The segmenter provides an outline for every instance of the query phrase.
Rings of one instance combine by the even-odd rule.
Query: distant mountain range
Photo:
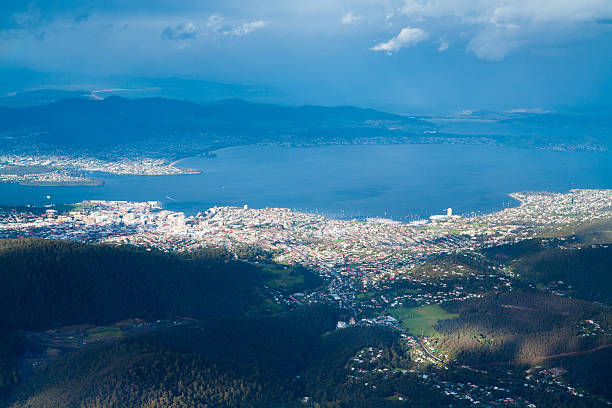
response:
[[[168,158],[205,153],[222,147],[257,143],[299,145],[339,143],[475,143],[537,148],[578,150],[605,150],[612,147],[610,133],[612,116],[600,115],[516,111],[499,113],[486,111],[466,112],[455,116],[433,117],[415,117],[347,106],[334,107],[312,106],[292,107],[248,102],[241,99],[228,99],[205,104],[162,98],[127,99],[112,95],[105,99],[80,91],[38,91],[0,99],[0,147],[3,151],[35,149],[44,150],[62,149],[73,151],[105,152],[116,150]]]
[[[0,106],[15,108],[22,108],[43,105],[60,101],[65,99],[74,98],[79,98],[88,99],[92,98],[92,93],[83,90],[81,91],[59,90],[51,89],[40,89],[25,92],[15,93],[8,96],[0,97]]]
[[[159,98],[151,98],[128,100],[114,95],[102,100],[71,98],[39,106],[19,108],[0,107],[0,132],[6,138],[8,134],[13,144],[25,142],[63,148],[82,149],[104,149],[119,146],[147,145],[150,141],[156,145],[162,155],[164,150],[177,143],[191,146],[196,150],[208,150],[231,145],[258,143],[286,143],[305,144],[335,142],[352,142],[359,139],[386,138],[412,136],[420,133],[424,127],[435,128],[424,120],[355,107],[326,107],[314,106],[286,107],[274,105],[250,103],[239,99],[224,100],[214,103],[202,105],[190,102]]]

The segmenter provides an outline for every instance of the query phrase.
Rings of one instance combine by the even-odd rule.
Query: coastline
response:
[[[204,171],[202,169],[192,168],[181,167],[178,165],[181,161],[189,159],[198,158],[200,158],[197,156],[190,156],[192,157],[187,157],[178,159],[168,164],[168,166],[175,169],[179,171],[181,173],[172,174],[175,175],[187,175],[200,174]]]
[[[524,205],[525,205],[525,201],[516,195],[521,194],[520,192],[512,192],[514,193],[509,193],[508,196],[519,202],[518,208]],[[508,208],[512,208],[514,207],[510,207]]]
[[[214,150],[208,152],[204,155],[196,156],[189,156],[180,158],[173,161],[168,164],[168,166],[176,169],[183,172],[179,174],[202,174],[204,169],[190,168],[180,166],[180,162],[191,159],[196,159],[213,158],[217,157],[216,152],[233,147],[234,146],[229,146],[231,147],[226,147]]]
[[[55,182],[47,181],[23,181],[16,183],[22,186],[47,187],[99,187],[104,185],[105,183],[103,180],[96,179],[89,181],[72,181],[60,182],[62,181]]]
[[[383,146],[352,146],[287,148],[283,146],[254,145],[221,148],[216,161],[204,156],[190,155],[162,163],[159,159],[150,163],[164,167],[167,177],[141,177],[97,172],[90,177],[105,180],[106,186],[94,190],[89,183],[27,183],[24,188],[15,183],[0,190],[1,202],[45,203],[44,186],[63,186],[72,187],[53,194],[55,200],[70,202],[92,198],[101,199],[141,200],[154,199],[164,202],[166,194],[180,200],[167,204],[170,209],[191,214],[216,205],[247,205],[251,208],[283,207],[305,212],[322,214],[335,219],[362,219],[379,217],[408,222],[439,214],[449,206],[455,214],[467,216],[522,206],[525,196],[515,192],[526,191],[551,191],[564,192],[577,186],[588,188],[612,187],[606,182],[586,183],[580,178],[597,170],[599,179],[607,180],[608,176],[600,171],[610,168],[599,156],[565,154],[558,160],[558,153],[535,153],[526,156],[515,149],[463,146],[407,146],[403,148]],[[570,159],[574,162],[588,161],[590,167],[570,166],[571,181],[564,170],[553,177],[540,177],[542,164],[528,165],[543,162],[547,167],[556,168],[558,163]],[[169,164],[205,169],[201,176],[175,177],[180,171],[168,168]],[[472,156],[491,153],[495,159],[487,159],[474,177]],[[517,171],[522,179],[511,183],[498,183],[512,171]],[[321,161],[339,160],[328,169],[320,166]],[[133,166],[135,170],[147,171],[145,167]],[[423,168],[434,173],[423,174]]]

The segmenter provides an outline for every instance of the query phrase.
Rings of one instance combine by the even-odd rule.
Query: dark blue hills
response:
[[[110,147],[135,145],[142,146],[155,140],[157,152],[169,151],[187,143],[199,152],[234,145],[261,143],[288,144],[296,145],[330,143],[353,143],[368,140],[379,143],[394,142],[461,142],[493,144],[533,148],[576,149],[612,149],[612,115],[587,112],[544,112],[512,111],[508,112],[478,111],[465,112],[454,117],[414,117],[349,106],[332,107],[308,105],[295,107],[251,102],[239,98],[225,99],[205,104],[159,97],[128,99],[116,95],[99,100],[84,96],[68,98],[37,106],[19,107],[3,107],[0,100],[0,136],[7,134],[14,146],[22,142],[76,149],[104,150]]]
[[[403,125],[407,131],[415,130],[425,122],[420,120],[373,110],[350,107],[327,107],[313,106],[291,107],[253,103],[238,99],[224,100],[214,103],[202,105],[191,102],[161,98],[127,99],[117,96],[111,96],[102,100],[72,98],[44,105],[22,108],[0,107],[0,131],[26,136],[34,134],[36,139],[47,144],[83,147],[113,145],[145,140],[154,137],[172,138],[187,135],[214,135],[218,137],[243,137],[257,141],[263,132],[268,136],[278,133],[284,134],[307,133],[311,129],[318,129],[325,139],[328,132],[335,131],[341,138],[348,129],[354,133],[357,127],[366,133],[373,128],[373,122],[386,121]]]

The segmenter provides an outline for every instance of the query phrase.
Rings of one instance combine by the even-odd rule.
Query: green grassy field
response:
[[[434,336],[439,333],[432,327],[440,320],[449,319],[458,317],[458,314],[449,313],[443,309],[438,305],[429,305],[425,306],[412,308],[400,308],[389,310],[388,314],[398,319],[402,328],[406,329],[412,334],[417,335]]]
[[[112,338],[121,338],[122,334],[120,329],[116,327],[99,327],[87,330],[87,339],[90,341],[94,341]]]
[[[269,283],[272,288],[283,288],[291,290],[304,284],[304,276],[302,273],[296,272],[292,266],[287,266],[272,264],[268,264],[263,267],[263,272],[270,278]]]
[[[59,205],[54,208],[60,212],[81,211],[86,211],[95,209],[96,205],[97,204],[89,203],[77,203],[75,204],[67,204]]]

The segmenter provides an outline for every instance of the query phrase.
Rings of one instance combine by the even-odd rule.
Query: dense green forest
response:
[[[2,404],[2,400],[21,382],[21,376],[18,358],[25,350],[25,339],[17,333],[0,330],[0,407]]]
[[[499,262],[508,266],[510,271],[518,275],[524,282],[534,285],[545,286],[552,282],[557,283],[561,281],[563,286],[568,289],[572,296],[590,301],[601,302],[612,306],[612,244],[599,244],[585,245],[580,242],[585,240],[592,241],[594,235],[599,237],[607,231],[609,223],[600,222],[597,226],[583,227],[585,232],[580,232],[575,235],[563,240],[530,239],[513,244],[502,245],[485,249],[484,253],[489,260]]]
[[[18,407],[122,407],[126,406],[143,407],[283,407],[304,406],[301,400],[318,401],[315,406],[338,407],[397,407],[399,402],[389,400],[389,396],[398,391],[413,397],[415,407],[447,406],[451,399],[432,388],[425,387],[412,377],[398,375],[378,389],[347,382],[346,362],[359,350],[367,346],[381,348],[400,365],[402,358],[397,344],[398,334],[381,328],[359,327],[332,332],[339,314],[335,308],[317,306],[272,316],[240,317],[158,331],[139,336],[92,346],[71,354],[55,363],[35,371],[26,385],[19,387],[13,395],[11,406]]]
[[[543,248],[541,239],[528,239],[516,243],[499,245],[483,249],[482,251],[488,258],[497,262],[508,264],[521,258],[522,257],[541,251]]]
[[[601,395],[612,400],[612,371],[609,364],[612,360],[612,347],[599,350],[598,351],[577,356],[564,356],[547,361],[547,366],[552,367],[558,366],[563,367],[567,370],[566,378],[577,386],[588,390],[597,395]]]
[[[554,248],[550,248],[525,257],[513,264],[513,270],[522,277],[532,282],[544,284],[553,281],[561,281],[566,285],[570,285],[574,296],[584,299],[612,305],[612,245],[606,246],[589,247],[573,250]]]
[[[321,334],[334,328],[337,316],[334,309],[321,307],[275,316],[228,318],[212,322],[163,330],[81,350],[54,364],[37,371],[26,386],[17,391],[17,400],[27,401],[23,406],[97,406],[101,407],[142,406],[150,407],[245,406],[277,405],[289,401],[294,405],[297,401],[297,388],[293,381],[303,365],[313,357],[319,344]]]
[[[590,302],[533,291],[527,292],[506,293],[460,302],[450,302],[443,305],[445,310],[459,314],[458,318],[439,321],[436,327],[441,336],[432,340],[433,344],[450,355],[455,367],[466,365],[489,371],[493,369],[519,369],[519,374],[531,367],[562,367],[569,371],[564,379],[594,394],[612,398],[612,378],[608,368],[612,351],[611,344],[612,315],[609,307]],[[542,400],[539,395],[529,395],[529,400],[541,407],[545,402],[555,406],[578,406],[578,401],[561,403],[560,396],[555,392]],[[596,323],[604,331],[594,330]],[[493,372],[489,372],[487,376],[494,378]],[[475,381],[476,377],[471,377],[471,381]]]
[[[231,260],[227,252],[215,249],[204,250],[184,256],[127,247],[77,244],[69,242],[33,239],[0,240],[0,329],[43,329],[65,325],[85,323],[104,324],[131,317],[154,318],[177,315],[203,319],[244,313],[265,305],[265,295],[261,289],[272,278],[256,265]],[[314,285],[321,283],[310,277],[304,281]],[[297,272],[309,275],[308,271],[302,268]]]
[[[39,330],[83,323],[104,324],[135,317],[154,319],[172,316],[185,316],[202,320],[215,320],[265,312],[271,303],[262,287],[279,277],[268,272],[275,269],[233,260],[236,255],[219,248],[211,248],[184,255],[176,255],[130,247],[79,244],[70,242],[35,239],[0,240],[0,357],[0,397],[7,394],[20,380],[17,357],[24,351],[24,339],[16,330]],[[313,273],[303,268],[291,268],[291,274],[301,274],[300,285],[285,290],[301,290],[319,285],[320,281]],[[268,255],[251,248],[240,248],[240,257],[267,260]]]
[[[453,353],[459,362],[469,364],[484,364],[492,362],[517,361],[533,359],[538,357],[592,348],[610,342],[610,335],[598,336],[579,336],[581,320],[592,319],[606,329],[612,326],[612,317],[609,308],[588,302],[535,292],[519,292],[488,296],[484,298],[444,304],[444,309],[452,313],[459,313],[458,318],[439,321],[437,329],[444,334],[441,346]]]

